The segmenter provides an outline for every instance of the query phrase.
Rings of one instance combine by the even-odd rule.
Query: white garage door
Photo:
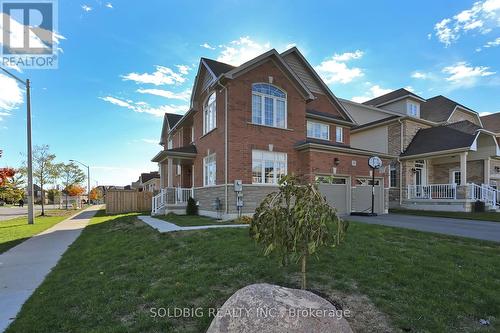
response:
[[[336,209],[339,214],[349,214],[349,203],[350,199],[349,190],[348,186],[350,185],[347,178],[338,178],[324,177],[318,176],[320,182],[318,186],[320,191],[325,197],[325,198],[330,205]]]
[[[372,185],[359,185],[352,188],[352,212],[371,212],[372,189]],[[374,212],[378,214],[384,214],[384,199],[383,186],[379,185],[374,188],[375,192],[374,205]]]

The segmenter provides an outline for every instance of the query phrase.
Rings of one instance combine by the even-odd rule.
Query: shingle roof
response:
[[[405,96],[411,96],[415,98],[423,100],[423,98],[403,88],[400,88],[384,95],[374,98],[363,103],[364,105],[377,106],[396,99],[401,98]]]
[[[210,69],[217,77],[222,74],[226,73],[235,68],[234,66],[214,60],[206,58],[202,58],[202,59]]]
[[[142,183],[145,183],[150,180],[156,178],[160,178],[159,172],[157,171],[152,171],[154,172],[145,173],[141,173],[141,179]]]
[[[440,95],[430,98],[424,103],[421,104],[420,109],[420,114],[421,118],[435,122],[439,122],[446,121],[450,116],[456,107],[459,106],[465,109],[470,110],[470,109],[448,98]]]
[[[314,115],[322,117],[327,118],[334,120],[340,120],[344,121],[351,122],[349,119],[345,119],[345,118],[334,114],[320,111],[313,109],[307,109],[306,111],[306,115]]]
[[[478,129],[481,129],[481,126],[479,126],[467,120],[457,122],[446,125],[446,127],[452,128],[469,134],[475,134]]]
[[[496,133],[500,133],[500,112],[496,113],[494,113],[490,115],[484,116],[481,117],[481,120],[486,130]]]
[[[197,150],[195,145],[188,145],[186,146],[176,148],[168,149],[167,148],[166,152],[171,152],[186,153],[190,153],[197,154]]]
[[[353,127],[352,130],[360,129],[381,123],[382,123],[399,118],[403,117],[403,115],[399,116],[400,115],[395,115],[391,116],[377,120],[360,125]]]
[[[463,124],[452,124],[450,125],[433,127],[425,129],[420,129],[416,134],[409,145],[401,156],[403,157],[447,150],[470,147],[474,141],[475,137],[475,133],[468,133],[463,129],[468,127]]]
[[[168,124],[170,128],[173,128],[182,117],[182,115],[175,114],[171,113],[166,113],[165,116],[167,120]]]

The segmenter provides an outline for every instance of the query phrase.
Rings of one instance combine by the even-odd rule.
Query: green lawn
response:
[[[160,234],[137,219],[136,215],[106,216],[100,213],[64,255],[57,266],[23,307],[19,316],[7,332],[105,332],[204,332],[212,320],[206,314],[200,318],[151,318],[151,308],[198,307],[219,307],[237,289],[252,283],[265,282],[288,286],[299,286],[296,264],[282,269],[273,258],[261,257],[261,251],[248,236],[248,230],[228,228]],[[310,287],[335,299],[356,316],[350,321],[357,332],[403,331],[408,332],[494,332],[500,330],[500,269],[498,264],[500,256],[500,244],[352,222],[350,226],[346,243],[336,251],[326,250],[319,254],[320,260],[311,260],[309,278]],[[482,318],[491,320],[492,326],[481,328],[477,321]],[[384,320],[391,329],[384,329],[377,327]]]
[[[0,254],[15,246],[27,239],[49,228],[70,216],[79,212],[75,210],[46,210],[46,216],[36,216],[34,225],[27,225],[27,217],[20,217],[0,222]]]
[[[464,219],[481,220],[487,221],[500,222],[500,213],[494,212],[483,212],[473,213],[457,212],[435,211],[408,210],[406,209],[390,209],[390,213],[403,214],[423,216],[439,217],[452,218]]]
[[[197,216],[179,215],[171,213],[164,216],[155,216],[155,217],[175,224],[182,227],[195,226],[213,225],[228,224],[238,223],[238,220],[223,221],[208,217],[202,216]]]

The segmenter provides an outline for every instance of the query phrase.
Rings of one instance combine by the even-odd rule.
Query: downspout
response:
[[[224,178],[225,212],[226,216],[229,210],[228,209],[228,129],[227,127],[228,123],[227,119],[228,113],[228,109],[227,105],[228,101],[228,96],[227,87],[221,84],[220,81],[217,81],[217,84],[221,87],[224,92],[224,121]]]
[[[399,156],[398,156],[397,160],[399,164],[400,182],[399,188],[400,187],[399,192],[400,190],[399,200],[400,208],[402,204],[402,197],[403,191],[402,184],[403,176],[402,163]],[[400,118],[399,117],[398,121],[400,124],[400,153],[403,153],[403,124]]]

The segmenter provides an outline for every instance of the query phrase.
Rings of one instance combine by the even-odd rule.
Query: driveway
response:
[[[17,206],[11,207],[0,207],[0,222],[10,219],[18,217],[27,215],[27,207],[26,205],[22,208]],[[60,206],[56,205],[46,205],[45,208],[48,209],[56,209]],[[37,205],[35,207],[35,211],[41,211],[41,206]]]
[[[394,214],[386,214],[373,217],[361,216],[348,216],[344,218],[348,220],[371,224],[376,224],[411,229],[421,231],[431,232],[455,236],[458,236],[491,241],[500,242],[500,222],[493,222],[473,220],[447,218]]]

